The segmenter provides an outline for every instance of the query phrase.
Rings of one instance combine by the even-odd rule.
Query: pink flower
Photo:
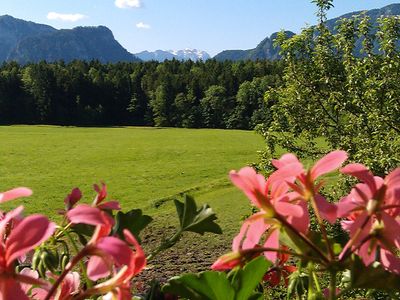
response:
[[[109,201],[102,203],[105,199],[107,196],[107,188],[106,186],[103,182],[101,188],[96,184],[94,185],[94,189],[97,193],[97,195],[94,200],[92,206],[98,207],[99,208],[103,210],[119,210],[121,209],[120,205],[118,201]]]
[[[24,187],[20,187],[1,193],[0,194],[0,203],[1,203],[16,199],[16,198],[25,197],[32,195],[32,190],[29,189]]]
[[[105,225],[107,222],[105,215],[105,213],[99,209],[100,208],[90,206],[86,204],[81,204],[68,211],[67,214],[68,219],[74,224],[78,224],[81,223],[89,225],[97,226],[98,225]]]
[[[277,217],[285,218],[290,223],[296,226],[300,224],[306,224],[306,226],[302,225],[297,229],[307,231],[309,221],[305,206],[292,201],[292,197],[288,192],[288,188],[287,182],[293,181],[296,177],[304,171],[300,164],[285,166],[274,172],[267,180],[261,175],[256,173],[254,169],[248,167],[242,168],[239,172],[233,171],[230,172],[230,177],[233,183],[243,191],[253,204],[259,208],[260,212],[255,214],[247,219],[244,223],[239,234],[233,241],[233,251],[240,251],[254,248],[259,245],[261,237],[265,234],[266,238],[263,246],[267,248],[279,249],[279,229],[281,224]],[[267,250],[264,254],[268,260],[275,261],[277,256],[276,252]]]
[[[51,297],[50,300],[68,300],[73,298],[71,297],[79,293],[80,281],[80,277],[79,273],[75,272],[69,272],[65,277],[58,289],[56,294]],[[32,298],[36,300],[41,300],[45,299],[49,291],[49,288],[34,288],[32,291]],[[49,275],[55,279],[57,279],[57,277],[53,275]]]
[[[116,272],[113,277],[108,280],[97,285],[87,292],[88,295],[106,294],[102,299],[113,299],[128,300],[132,299],[131,290],[131,281],[134,276],[141,272],[141,271],[146,265],[146,260],[144,252],[137,241],[134,237],[128,230],[124,230],[124,234],[126,241],[134,247],[135,251],[131,251],[123,253],[129,255],[128,260],[125,264],[119,266]]]
[[[107,277],[111,272],[113,266],[120,267],[124,265],[128,265],[130,261],[132,252],[127,244],[123,241],[116,237],[109,236],[115,221],[106,213],[97,207],[93,207],[88,205],[82,204],[69,211],[67,215],[72,223],[80,223],[97,226],[91,239],[82,251],[86,255],[90,256],[87,267],[88,277],[93,280],[96,280]]]
[[[288,182],[289,185],[301,200],[309,201],[312,196],[322,217],[330,223],[335,223],[337,216],[337,209],[336,205],[327,202],[325,198],[319,194],[319,190],[323,184],[321,183],[316,184],[316,180],[321,176],[331,172],[340,167],[347,158],[347,153],[343,151],[333,151],[323,157],[318,161],[315,164],[308,172],[305,172],[297,176],[298,184]],[[298,160],[296,156],[292,154],[285,154],[278,160],[272,161],[273,165],[279,169],[290,166],[302,165]]]
[[[388,270],[400,274],[400,260],[397,256],[393,248],[400,248],[400,224],[397,218],[400,211],[400,168],[395,169],[384,179],[374,175],[364,166],[360,164],[350,164],[341,170],[342,173],[357,177],[363,183],[358,183],[347,196],[341,199],[338,205],[338,216],[347,218],[342,223],[342,227],[349,232],[351,239],[342,252],[341,257],[348,251],[349,247],[355,249],[362,259],[364,264],[368,265],[375,261],[377,251],[379,251],[382,265]]]
[[[256,217],[251,217],[246,220],[243,225],[241,229],[239,234],[234,238],[232,245],[232,252],[229,253],[222,256],[216,261],[215,261],[211,267],[211,269],[218,271],[230,270],[238,266],[244,266],[248,262],[258,256],[262,254],[262,251],[257,251],[257,249],[262,247],[258,244],[261,236],[269,227],[269,224],[265,224],[261,214],[259,212]],[[251,226],[252,231],[246,231]],[[246,236],[246,239],[242,242],[242,241]]]
[[[70,192],[72,193],[68,194],[64,201],[66,208],[67,211],[73,208],[73,207],[82,197],[82,193],[80,189],[79,188],[75,188]]]
[[[46,217],[39,215],[31,215],[20,222],[13,228],[7,238],[0,240],[0,299],[28,299],[24,291],[26,286],[21,284],[36,284],[43,285],[42,281],[23,273],[15,273],[15,263],[17,259],[36,247],[51,236],[55,230],[55,223],[49,222]],[[20,207],[8,213],[0,223],[0,231],[3,237],[8,223],[14,218],[20,215],[23,208]]]

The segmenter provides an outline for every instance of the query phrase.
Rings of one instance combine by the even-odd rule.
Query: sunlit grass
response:
[[[249,163],[257,160],[257,150],[262,149],[263,142],[261,137],[251,131],[135,128],[86,128],[39,126],[13,126],[0,128],[0,191],[17,186],[26,186],[32,188],[35,194],[31,197],[6,205],[7,209],[23,202],[28,213],[39,212],[55,217],[57,209],[63,208],[63,201],[67,193],[74,187],[79,187],[83,190],[85,201],[90,202],[94,194],[91,184],[103,181],[107,184],[110,198],[119,200],[124,210],[135,208],[142,208],[150,214],[156,214],[172,209],[170,204],[163,205],[161,209],[155,209],[152,205],[160,199],[176,195],[184,191],[191,191],[201,194],[200,201],[211,202],[221,219],[229,215],[239,215],[241,211],[235,201],[242,196],[239,192],[231,193],[228,198],[223,192],[229,185],[227,174],[232,169],[237,169]],[[246,208],[248,203],[242,202]]]

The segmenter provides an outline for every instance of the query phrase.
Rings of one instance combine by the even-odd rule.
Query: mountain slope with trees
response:
[[[0,16],[0,61],[15,61],[21,63],[38,62],[44,60],[51,62],[62,60],[68,62],[76,59],[89,61],[94,59],[104,62],[135,61],[139,60],[120,45],[115,39],[112,33],[108,28],[103,26],[93,27],[77,27],[70,30],[68,29],[58,30],[50,26],[39,24],[18,19],[8,16]]]
[[[248,60],[267,59],[271,60],[280,59],[279,48],[274,45],[274,41],[276,38],[278,33],[274,33],[269,37],[265,38],[256,48],[247,50],[225,50],[213,57],[219,61],[230,60],[234,61],[243,60]],[[348,18],[350,18],[363,13],[370,18],[372,27],[376,27],[378,19],[383,16],[396,16],[400,15],[400,4],[391,4],[382,8],[363,11],[358,11],[349,13],[336,18],[327,20],[325,24],[329,31],[336,32],[335,28],[339,21]],[[362,47],[361,44],[361,40],[358,40],[355,50],[358,55]],[[291,37],[295,34],[290,31],[285,31],[287,37]]]

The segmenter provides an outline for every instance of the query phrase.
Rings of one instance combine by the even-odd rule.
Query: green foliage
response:
[[[147,225],[151,223],[153,219],[147,215],[143,215],[142,209],[133,209],[126,213],[121,212],[121,211],[116,214],[115,219],[115,224],[113,230],[113,232],[117,234],[122,238],[124,237],[123,232],[124,229],[128,229],[140,243],[139,235],[142,230],[147,227]]]
[[[177,200],[174,201],[178,215],[180,223],[181,231],[188,231],[198,233],[203,235],[205,232],[209,232],[218,234],[222,234],[222,231],[218,224],[214,222],[217,218],[215,212],[208,206],[210,205],[205,204],[199,209],[198,209],[193,197],[186,195],[183,203]]]
[[[230,274],[208,271],[197,274],[186,274],[171,278],[166,285],[162,289],[164,293],[168,293],[188,299],[233,300],[262,299],[262,295],[254,291],[255,290],[271,263],[266,261],[264,257],[259,257],[247,264],[243,269],[233,270]]]
[[[365,16],[358,16],[351,19],[344,19],[338,25],[335,33],[329,31],[322,21],[318,26],[305,29],[302,33],[287,40],[282,32],[278,39],[286,65],[284,73],[284,84],[277,88],[269,90],[266,96],[267,103],[272,103],[272,121],[270,127],[265,126],[261,130],[267,142],[269,154],[273,153],[278,146],[282,147],[301,156],[320,154],[321,151],[314,142],[318,137],[323,137],[331,149],[342,149],[347,151],[353,161],[358,161],[367,165],[378,175],[385,174],[400,163],[399,153],[400,149],[400,105],[398,100],[400,96],[399,76],[400,59],[398,45],[400,20],[396,17],[379,19],[376,29]],[[318,6],[325,11],[329,8],[331,1],[318,1]],[[362,54],[358,56],[357,47],[362,44]]]

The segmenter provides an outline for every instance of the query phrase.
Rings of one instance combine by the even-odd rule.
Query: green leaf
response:
[[[351,286],[354,288],[361,288],[372,289],[389,290],[398,289],[400,286],[400,276],[394,274],[387,271],[378,263],[374,263],[370,266],[366,267],[360,259],[356,257],[353,265],[351,271]]]
[[[249,263],[242,269],[235,270],[233,276],[227,275],[226,273],[209,271],[197,274],[187,274],[171,278],[166,285],[162,288],[163,293],[168,293],[189,299],[199,299],[220,300],[218,299],[235,300],[262,299],[262,295],[254,291],[261,281],[266,272],[271,265],[264,257],[258,257]]]
[[[163,293],[167,293],[182,297],[183,298],[194,300],[203,300],[207,299],[214,300],[235,300],[235,291],[231,285],[225,273],[219,272],[208,271],[197,274],[187,274],[171,278],[168,282],[162,289]]]
[[[262,256],[260,256],[247,264],[243,269],[239,269],[235,275],[232,280],[236,291],[235,300],[247,300],[253,295],[254,291],[271,265],[273,264],[268,261]]]
[[[180,223],[181,229],[183,231],[188,231],[198,233],[202,235],[206,232],[209,232],[217,234],[221,234],[222,230],[218,224],[214,222],[217,218],[216,215],[210,207],[206,203],[198,210],[195,200],[190,196],[186,195],[183,203],[177,200],[174,200]]]
[[[136,239],[140,242],[139,234],[153,219],[147,215],[143,215],[142,210],[138,209],[134,209],[126,213],[118,212],[115,218],[116,222],[112,231],[117,234],[121,237],[123,237],[123,230],[126,229],[130,231],[134,235]]]

